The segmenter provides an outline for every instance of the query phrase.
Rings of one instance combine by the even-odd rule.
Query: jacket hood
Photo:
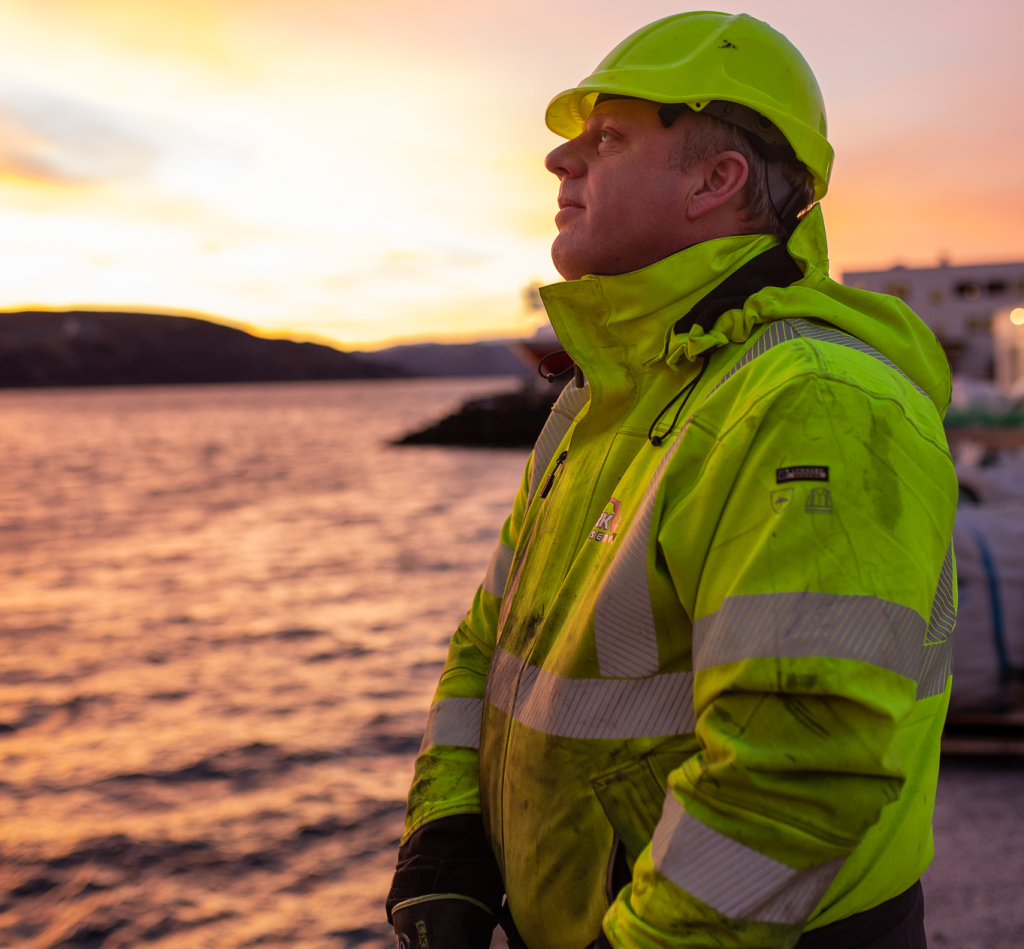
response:
[[[789,318],[807,318],[820,319],[861,340],[887,357],[929,396],[942,416],[951,399],[951,374],[948,361],[935,335],[919,317],[900,299],[839,284],[829,276],[827,243],[820,205],[815,205],[803,218],[787,244],[787,250],[805,272],[802,279],[786,288],[768,287],[750,297],[742,308],[724,312],[706,333],[697,325],[684,335],[676,335],[669,343],[667,357],[671,363],[685,357],[691,359],[710,348],[730,342],[743,342],[758,324]]]

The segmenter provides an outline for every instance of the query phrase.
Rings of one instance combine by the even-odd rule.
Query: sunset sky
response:
[[[559,141],[542,124],[550,96],[580,81],[619,40],[648,21],[688,8],[659,0],[539,2],[283,0],[0,0],[0,308],[86,304],[198,311],[276,332],[325,337],[350,348],[397,340],[495,337],[530,333],[537,321],[520,299],[524,284],[558,279],[548,256],[557,183],[543,168],[543,155]],[[742,8],[788,34],[814,68],[824,92],[837,159],[830,193],[823,203],[835,271],[907,265],[1024,259],[1024,55],[1024,4],[1007,0],[812,2],[808,0],[751,0]]]

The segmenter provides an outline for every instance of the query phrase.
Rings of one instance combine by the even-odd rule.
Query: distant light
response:
[[[1010,317],[1011,322],[1017,325],[1021,325],[1024,324],[1024,307],[1018,307],[1011,310]]]

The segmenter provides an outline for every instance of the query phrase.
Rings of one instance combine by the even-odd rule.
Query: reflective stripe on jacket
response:
[[[564,391],[535,449],[481,588],[451,643],[410,792],[406,834],[443,815],[481,811],[517,927],[531,949],[582,949],[602,927],[616,947],[791,946],[801,933],[873,907],[912,886],[928,864],[940,733],[948,699],[955,584],[951,539],[957,488],[941,422],[949,397],[948,365],[934,337],[902,302],[831,282],[819,208],[805,216],[787,247],[805,275],[791,287],[766,287],[704,329],[675,332],[680,320],[712,287],[775,243],[766,235],[725,238],[692,247],[636,273],[557,284],[542,291],[555,330],[589,382]],[[616,835],[625,846],[633,878],[609,906],[604,880]],[[677,394],[708,365],[673,426]]]

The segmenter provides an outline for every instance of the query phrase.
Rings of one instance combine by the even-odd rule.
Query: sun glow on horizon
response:
[[[655,0],[625,10],[605,0],[553,9],[536,1],[485,8],[460,0],[424,6],[397,0],[371,6],[318,0],[0,0],[0,32],[5,44],[0,83],[0,308],[89,307],[206,314],[268,334],[328,341],[346,348],[378,346],[386,341],[527,335],[538,318],[520,299],[525,284],[558,280],[548,255],[557,182],[542,168],[543,156],[557,141],[543,126],[543,109],[550,96],[581,78],[627,32],[676,8]],[[932,261],[942,252],[960,261],[1024,256],[1024,187],[1014,163],[1019,134],[1002,122],[1023,67],[998,53],[1024,25],[1024,13],[984,0],[966,28],[954,2],[939,3],[926,25],[911,7],[871,0],[853,13],[812,6],[809,0],[759,0],[746,7],[794,38],[822,80],[838,157],[832,191],[824,204],[835,270]],[[948,136],[950,107],[965,135]],[[912,50],[893,34],[914,26]]]

